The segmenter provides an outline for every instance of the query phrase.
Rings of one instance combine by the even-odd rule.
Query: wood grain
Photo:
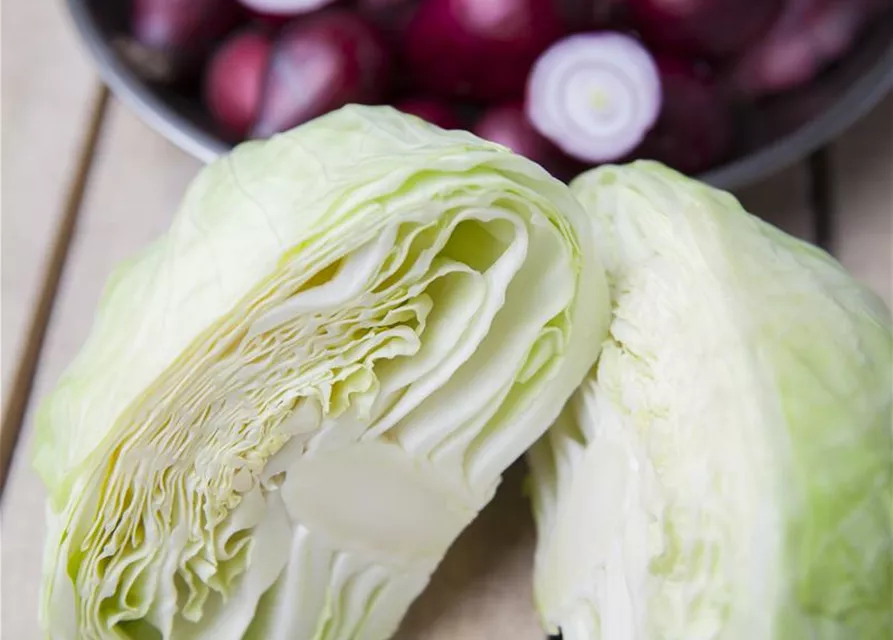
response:
[[[0,476],[5,475],[7,460],[17,433],[52,296],[52,284],[61,267],[70,230],[77,212],[77,202],[84,178],[96,113],[101,100],[101,87],[63,12],[64,3],[11,0],[3,3],[2,38],[2,159],[3,175],[0,262],[2,301],[0,316],[0,394],[5,416],[0,428]]]
[[[167,227],[188,182],[200,165],[158,136],[117,103],[112,103],[99,142],[93,170],[85,192],[81,217],[75,233],[39,363],[28,416],[16,451],[3,501],[3,543],[0,547],[0,586],[3,614],[0,624],[0,637],[25,640],[39,638],[36,616],[44,537],[44,506],[45,492],[30,463],[33,440],[32,419],[37,402],[49,391],[80,348],[90,328],[103,285],[114,265],[159,235]]]

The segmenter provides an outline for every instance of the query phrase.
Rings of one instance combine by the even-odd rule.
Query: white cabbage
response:
[[[534,592],[541,615],[550,631],[562,628],[564,640],[799,640],[804,639],[879,640],[893,637],[893,407],[893,335],[889,310],[825,253],[747,214],[734,198],[649,162],[601,168],[578,178],[570,187],[595,221],[595,238],[607,271],[613,302],[613,322],[598,363],[555,425],[530,453],[533,499],[539,534]]]
[[[51,493],[41,618],[52,639],[133,638],[307,640],[389,637],[454,538],[492,497],[502,471],[542,434],[593,363],[607,330],[609,306],[603,271],[595,255],[587,216],[567,188],[531,162],[464,132],[446,132],[388,108],[347,107],[269,141],[246,143],[202,172],[190,189],[169,233],[120,268],[108,283],[92,333],[79,356],[39,411],[36,463]]]

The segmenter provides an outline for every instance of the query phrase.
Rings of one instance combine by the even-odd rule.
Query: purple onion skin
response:
[[[133,0],[129,6],[130,36],[119,40],[120,53],[139,74],[151,81],[168,83],[191,81],[199,72],[204,61],[221,40],[245,18],[244,9],[234,0]]]
[[[274,47],[265,84],[259,118],[252,131],[253,137],[265,137],[286,130],[348,103],[374,104],[382,100],[388,89],[391,65],[390,54],[380,33],[371,25],[355,13],[344,10],[332,10],[293,22],[283,28]]]
[[[628,26],[629,18],[627,0],[557,0],[563,16],[571,32],[580,32],[612,28],[616,30]]]
[[[402,37],[411,19],[419,5],[419,0],[356,0],[355,6],[358,13],[380,28],[384,33],[396,40]]]
[[[410,69],[417,84],[430,93],[447,97],[461,97],[488,102],[520,99],[523,95],[527,74],[538,55],[568,31],[557,0],[423,0],[406,30],[405,51]]]
[[[490,107],[475,125],[472,131],[481,138],[503,145],[518,154],[524,156],[542,166],[559,179],[568,180],[581,171],[584,165],[564,155],[561,150],[538,132],[534,128],[528,121],[522,103],[512,103]]]
[[[751,46],[733,65],[730,74],[732,89],[745,98],[753,99],[804,85],[813,79],[829,64],[840,58],[850,50],[859,34],[872,18],[893,6],[891,0],[788,0],[785,8],[768,32]]]
[[[249,28],[234,34],[217,49],[206,66],[203,88],[204,101],[212,116],[226,136],[236,141],[243,139],[255,123],[260,107],[262,89],[273,45],[271,37],[260,29]]]
[[[685,173],[693,174],[706,170],[721,160],[730,148],[733,130],[733,118],[732,111],[715,84],[705,73],[701,73],[695,64],[675,58],[661,57],[657,61],[661,77],[663,104],[661,115],[640,146],[633,153],[633,157],[654,159]]]
[[[237,25],[244,16],[241,6],[234,0],[132,0],[131,29],[134,37],[142,45],[150,49],[166,52],[191,59],[201,57],[209,53],[212,46]]]
[[[293,16],[283,15],[269,14],[249,9],[246,9],[249,19],[267,28],[274,30],[283,26],[293,19]]]
[[[418,117],[444,129],[460,129],[465,128],[462,121],[453,106],[436,99],[423,97],[410,97],[397,102],[394,106],[398,110]]]
[[[763,34],[770,26],[781,10],[784,0],[627,0],[634,22],[646,43],[658,50],[693,56],[702,56],[709,59],[722,59],[739,53]]]

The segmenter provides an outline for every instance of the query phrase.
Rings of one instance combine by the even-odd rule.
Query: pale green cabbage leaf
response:
[[[614,306],[610,334],[595,368],[552,428],[530,452],[533,498],[539,538],[534,576],[537,605],[548,629],[562,628],[564,640],[728,640],[887,639],[893,629],[893,464],[891,318],[882,301],[852,279],[831,256],[747,214],[733,197],[649,162],[622,167],[604,167],[580,176],[570,187],[595,221],[596,241],[607,271]]]
[[[108,284],[87,344],[39,411],[36,464],[50,491],[41,618],[53,639],[133,638],[307,640],[388,638],[452,541],[492,496],[503,470],[541,436],[594,362],[610,316],[607,285],[592,242],[589,219],[567,188],[533,163],[464,132],[447,132],[388,108],[349,107],[267,141],[246,143],[199,174],[167,234],[116,271]]]

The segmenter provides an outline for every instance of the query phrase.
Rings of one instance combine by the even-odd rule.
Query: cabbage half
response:
[[[878,640],[893,637],[893,485],[891,318],[883,303],[848,276],[829,255],[747,214],[735,199],[654,164],[640,163],[624,168],[602,168],[583,175],[571,187],[595,221],[597,240],[613,296],[613,323],[596,367],[550,431],[531,451],[533,497],[539,532],[535,582],[537,605],[550,631],[561,627],[565,640],[733,639],[738,640]]]
[[[36,464],[51,493],[41,618],[51,638],[301,639],[377,639],[389,637],[456,535],[491,498],[503,470],[543,433],[594,362],[608,323],[607,284],[594,252],[588,217],[567,189],[535,164],[466,133],[446,132],[387,108],[349,107],[266,142],[249,142],[203,171],[191,187],[169,233],[112,275],[87,344],[39,413]]]

